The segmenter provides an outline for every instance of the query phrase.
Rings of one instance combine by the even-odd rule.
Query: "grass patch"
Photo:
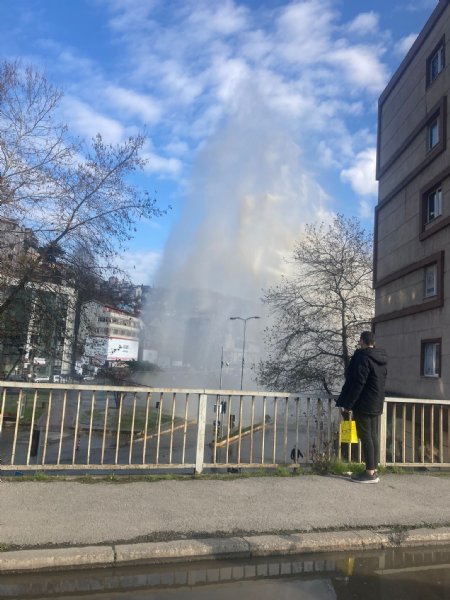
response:
[[[345,462],[338,460],[330,461],[329,466],[328,472],[332,474],[341,475],[347,474],[349,472],[359,472],[360,466],[359,464]]]
[[[8,472],[2,473],[2,481],[15,482],[31,481],[44,482],[66,481],[87,484],[105,483],[122,484],[140,482],[145,482],[149,483],[161,481],[206,480],[230,480],[269,477],[290,477],[305,476],[317,474],[324,475],[332,474],[337,475],[345,475],[350,472],[358,474],[365,470],[364,463],[351,463],[336,460],[329,461],[327,471],[319,471],[313,466],[306,466],[292,464],[282,465],[272,468],[264,467],[248,470],[244,468],[233,472],[217,472],[197,474],[193,473],[178,473],[140,474],[134,475],[115,473],[104,475],[86,474],[82,475],[58,474],[48,474],[47,472],[21,473],[18,466],[19,475]],[[411,474],[412,470],[395,467],[380,467],[378,470],[380,474],[400,474],[404,475]]]
[[[85,484],[108,483],[114,484],[115,483],[121,484],[139,482],[151,482],[162,481],[179,480],[194,479],[194,474],[186,474],[182,475],[178,474],[163,474],[153,475],[149,474],[141,475],[120,475],[112,474],[105,476],[96,476],[88,475],[72,477],[69,480]]]
[[[15,475],[7,473],[2,474],[3,481],[15,482],[32,481],[45,482],[66,481],[87,484],[105,483],[120,484],[139,482],[146,482],[150,483],[160,481],[168,481],[173,480],[177,481],[190,480],[229,480],[253,478],[268,477],[290,477],[309,474],[305,469],[293,469],[289,465],[272,468],[262,468],[249,471],[243,471],[235,473],[205,473],[199,474],[189,473],[179,474],[175,473],[159,474],[123,475],[115,473],[107,475],[56,475],[39,472],[32,474],[24,474],[19,477]]]
[[[21,416],[20,423],[24,425],[30,425],[32,420],[34,397],[34,393],[32,394],[23,394],[21,406]],[[17,413],[19,397],[18,393],[7,392],[5,402],[4,418],[7,420],[9,419],[15,421],[17,417]],[[43,414],[44,410],[42,406],[44,402],[48,402],[48,394],[44,391],[37,394],[35,413],[35,421]],[[2,399],[0,399],[0,410],[1,408]]]
[[[398,466],[390,466],[388,467],[381,467],[378,469],[379,473],[383,473],[402,474],[406,474],[411,473],[411,469],[406,468]]]
[[[31,425],[33,413],[33,406],[27,404],[25,408],[23,413],[23,417],[21,420],[21,424],[26,425]],[[44,412],[44,410],[41,406],[37,404],[35,409],[34,420],[35,422],[41,417]]]

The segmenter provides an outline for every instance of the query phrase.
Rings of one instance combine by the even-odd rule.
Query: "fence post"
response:
[[[206,412],[207,406],[207,394],[200,394],[199,397],[198,411],[197,428],[197,438],[196,459],[195,474],[201,474],[203,470],[205,443]]]
[[[386,454],[387,434],[386,436],[387,430],[387,406],[385,403],[385,409],[380,417],[379,428],[379,447],[380,455],[379,459],[381,467],[386,465]]]

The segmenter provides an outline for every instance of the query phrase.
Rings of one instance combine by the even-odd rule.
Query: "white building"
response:
[[[83,357],[84,361],[97,367],[105,364],[105,362],[111,363],[122,361],[137,360],[139,355],[139,344],[141,325],[140,319],[126,312],[94,301],[84,303],[82,308],[79,340],[83,346]]]

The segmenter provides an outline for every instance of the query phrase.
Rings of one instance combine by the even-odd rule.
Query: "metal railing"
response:
[[[386,408],[381,420],[381,439],[383,443],[379,445],[381,450],[380,463],[388,465],[401,465],[415,467],[425,466],[444,467],[450,467],[450,401],[446,400],[415,399],[387,397],[386,402]]]
[[[339,413],[332,409],[332,400],[303,398],[298,395],[267,392],[131,387],[116,387],[96,385],[0,382],[0,455],[2,459],[1,470],[79,470],[83,471],[192,469],[199,473],[206,468],[272,467],[293,462],[311,462],[317,453],[324,452],[331,456],[336,450]]]
[[[226,468],[230,470],[246,468],[273,467],[289,464],[308,464],[333,458],[362,462],[361,444],[341,444],[339,423],[342,418],[332,398],[322,399],[286,393],[218,390],[133,387],[95,385],[0,382],[0,454],[3,471],[67,471],[100,472],[145,470],[194,470],[199,473],[206,469]],[[449,447],[450,402],[387,398],[385,413],[380,421],[381,464],[450,466]]]

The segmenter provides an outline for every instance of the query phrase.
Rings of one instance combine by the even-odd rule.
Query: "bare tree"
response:
[[[18,63],[4,62],[0,67],[0,226],[9,234],[0,236],[0,320],[6,321],[16,301],[31,282],[49,282],[63,286],[79,287],[84,272],[87,282],[91,280],[93,271],[105,273],[114,271],[115,257],[131,237],[137,220],[162,215],[154,199],[130,182],[130,175],[146,166],[141,154],[145,139],[141,134],[115,145],[107,144],[99,134],[88,145],[71,137],[66,126],[58,121],[58,109],[62,93],[49,83],[45,76],[30,68],[25,69]],[[87,255],[93,260],[85,261]]]
[[[56,110],[63,94],[51,85],[44,76],[30,68],[22,69],[18,63],[5,62],[0,65],[0,206],[2,210],[2,216],[20,220],[36,207],[57,193],[58,183],[56,176],[58,170],[64,171],[71,162],[77,147],[67,137],[67,128],[56,121]]]
[[[259,364],[259,382],[270,388],[297,391],[323,391],[330,395],[342,380],[361,330],[370,328],[374,310],[374,297],[372,289],[372,239],[362,228],[358,220],[338,215],[331,224],[309,225],[294,251],[291,275],[283,277],[280,284],[266,291],[263,299],[269,306],[274,317],[274,324],[266,330],[266,342],[269,352],[268,358]]]

